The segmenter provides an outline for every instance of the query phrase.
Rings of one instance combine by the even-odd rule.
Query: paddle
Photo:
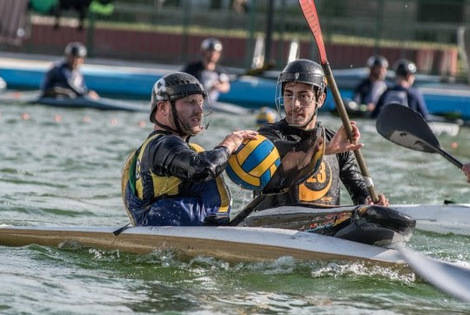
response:
[[[245,71],[242,75],[253,76],[258,76],[269,70],[273,69],[275,66],[275,62],[271,60],[264,63],[262,67],[258,68],[252,68]]]
[[[439,142],[427,123],[420,114],[406,106],[392,103],[384,107],[379,114],[377,119],[376,126],[379,133],[387,139],[399,145],[415,150],[430,153],[439,153],[460,169],[461,169],[463,164],[441,148]],[[432,259],[426,256],[402,247],[399,250],[405,260],[413,270],[431,284],[443,291],[449,294],[465,301],[470,302],[470,269],[453,264]]]
[[[118,228],[112,232],[115,236],[117,236],[123,232],[124,231],[131,227],[132,227],[131,223],[127,223],[121,227]]]
[[[427,123],[421,115],[410,108],[400,104],[392,103],[385,106],[380,112],[377,118],[376,125],[377,131],[384,137],[392,142],[410,149],[430,153],[438,153],[460,169],[462,168],[463,164],[450,154],[441,148],[438,140]]]
[[[299,0],[301,9],[313,35],[319,51],[322,67],[325,73],[331,91],[332,91],[336,106],[347,134],[350,141],[352,141],[353,135],[352,129],[348,115],[344,105],[338,88],[334,79],[330,65],[327,59],[327,57],[319,20],[314,0]],[[373,182],[370,176],[362,154],[360,150],[355,150],[354,153],[358,164],[371,197],[374,202],[378,202],[379,200],[375,190]]]
[[[304,181],[319,169],[323,157],[325,152],[325,146],[324,142],[325,136],[325,132],[323,128],[317,128],[315,133],[308,139],[302,142],[302,146],[296,146],[284,156],[279,167],[275,172],[273,176],[261,193],[254,199],[227,224],[230,226],[235,226],[241,223],[247,216],[253,212],[260,203],[264,200],[267,195],[278,193],[292,186],[298,185]]]
[[[419,275],[426,281],[442,291],[463,301],[470,302],[470,269],[465,267],[454,264],[433,259],[413,251],[404,247],[400,247],[399,250],[401,254],[411,269]]]

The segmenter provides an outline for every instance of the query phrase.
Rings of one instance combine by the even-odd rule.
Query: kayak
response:
[[[35,91],[9,91],[5,92],[0,95],[0,104],[9,104],[44,105],[65,108],[92,108],[100,110],[116,110],[132,112],[148,112],[148,104],[141,102],[128,102],[107,98],[100,97],[99,99],[93,99],[87,96],[82,96],[74,98],[64,97],[42,97],[36,89]]]
[[[427,121],[428,125],[436,136],[445,135],[454,137],[457,136],[462,126],[470,126],[470,122],[457,118],[450,118],[443,116],[434,115],[430,115],[429,121]],[[352,118],[361,118],[372,119],[369,112],[367,110],[366,105],[360,105],[350,99],[342,99],[349,117]],[[334,108],[329,112],[334,115],[338,115],[338,111]]]
[[[1,226],[0,231],[0,245],[7,246],[25,246],[34,244],[64,248],[71,246],[76,247],[78,243],[82,246],[140,254],[146,254],[156,250],[174,250],[187,257],[194,257],[202,255],[222,259],[230,262],[274,260],[284,256],[290,256],[299,260],[329,260],[370,261],[387,265],[404,263],[398,252],[394,250],[312,233],[283,229],[239,227],[129,227],[117,235],[113,233],[116,229],[108,227],[38,227],[16,226]]]
[[[52,97],[41,97],[39,91],[35,90],[33,91],[11,91],[0,94],[0,104],[19,104],[40,105],[44,105],[65,108],[92,108],[100,110],[116,110],[132,112],[149,112],[149,107],[148,102],[138,101],[126,102],[114,99],[101,97],[99,99],[95,100],[89,97],[80,97],[74,98],[60,97],[56,98]],[[234,104],[219,102],[217,102],[211,105],[211,110],[214,112],[238,115],[251,115],[253,111],[243,107]]]
[[[253,213],[240,224],[242,226],[250,226],[274,228],[284,228],[298,230],[314,231],[321,227],[327,228],[339,220],[350,217],[358,206],[344,206],[332,208],[325,207],[325,208],[303,206],[288,206],[269,209],[264,210]],[[392,205],[387,208],[395,210],[416,220],[416,229],[418,230],[443,234],[453,233],[457,235],[470,236],[470,204],[446,204],[440,205],[432,204],[418,204],[414,205]],[[399,234],[393,235],[396,239],[390,239],[392,243],[402,241],[407,241],[411,235],[411,231],[402,228]],[[375,207],[366,206],[365,208],[370,208],[374,209]]]
[[[440,205],[419,204],[415,205],[393,205],[389,208],[395,209],[414,218],[416,221],[416,229],[431,232],[442,234],[447,234],[451,233],[457,235],[470,236],[470,204],[446,204]]]
[[[109,227],[50,227],[0,226],[0,245],[19,246],[34,244],[49,246],[61,246],[68,240],[75,240],[84,245],[107,249],[116,249],[136,253],[148,253],[155,249],[176,248],[191,256],[205,254],[226,259],[243,260],[253,260],[274,259],[281,256],[288,255],[301,259],[360,259],[398,262],[395,256],[385,259],[391,252],[385,248],[368,244],[364,239],[356,241],[347,237],[332,237],[319,229],[338,219],[343,222],[359,207],[355,206],[344,206],[332,208],[315,208],[304,206],[290,206],[268,209],[253,213],[236,227],[132,227],[124,228],[122,233],[112,234],[117,228]],[[416,220],[416,229],[438,233],[451,233],[470,236],[470,204],[422,205],[391,205],[389,209],[396,210]],[[362,238],[367,233],[381,237],[387,242],[375,245],[393,245],[407,243],[415,226],[400,225],[403,218],[392,217],[393,227],[395,233],[391,236],[375,229],[373,221],[361,222],[363,229],[359,234]],[[358,206],[369,208],[377,211],[377,206]],[[372,218],[371,212],[366,213]],[[378,218],[383,221],[383,216]]]
[[[132,112],[148,112],[148,108],[147,104],[143,105],[125,102],[101,97],[96,100],[86,96],[71,98],[38,97],[29,102],[31,104],[36,104],[52,106],[58,107],[77,108],[92,108],[100,110],[116,110]]]
[[[134,253],[148,253],[158,249],[176,249],[188,256],[207,255],[218,258],[236,261],[276,259],[282,256],[291,256],[300,260],[322,259],[370,260],[388,263],[400,262],[399,255],[392,250],[385,248],[384,245],[401,245],[408,241],[414,229],[414,221],[410,223],[406,216],[416,219],[416,229],[438,233],[452,233],[470,236],[470,204],[451,204],[449,205],[393,205],[388,208],[373,206],[344,206],[333,208],[315,208],[304,206],[292,206],[275,208],[254,212],[236,227],[125,227],[118,229],[111,227],[58,227],[0,226],[0,245],[11,246],[24,246],[32,244],[61,247],[74,242],[87,246]],[[325,232],[331,227],[331,222],[340,222],[341,232],[352,230],[348,227],[355,225],[345,220],[357,214],[358,209],[369,209],[368,213],[359,210],[367,220],[356,220],[360,228],[348,234],[344,233],[335,237]],[[393,235],[386,233],[380,228],[387,219],[391,222],[387,230],[393,230]],[[385,217],[379,210],[382,208],[392,210],[392,216]],[[367,234],[385,241],[368,243]],[[355,239],[352,235],[361,237]]]
[[[133,227],[116,229],[108,227],[54,227],[0,226],[0,246],[27,246],[33,244],[56,247],[65,249],[70,248],[90,247],[107,250],[117,250],[130,253],[147,254],[156,251],[172,250],[184,259],[200,256],[209,256],[229,262],[251,262],[273,260],[288,256],[300,261],[340,261],[363,262],[389,267],[409,268],[422,276],[424,280],[441,290],[464,301],[470,302],[470,288],[468,280],[470,276],[470,269],[467,267],[435,259],[409,250],[401,246],[398,250],[369,245],[318,234],[285,229],[238,227]],[[119,229],[123,232],[116,233]]]
[[[3,78],[0,77],[0,93],[4,92],[6,90],[7,86],[7,85]]]

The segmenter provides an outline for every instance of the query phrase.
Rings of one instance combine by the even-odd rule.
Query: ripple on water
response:
[[[441,293],[407,271],[358,263],[342,262],[298,262],[287,256],[274,261],[251,263],[230,263],[209,257],[185,258],[171,251],[157,251],[149,255],[135,255],[82,247],[78,244],[63,244],[60,249],[35,246],[16,248],[0,247],[1,268],[0,313],[11,314],[27,313],[81,314],[158,313],[162,312],[241,314],[252,313],[323,314],[443,314],[468,312],[468,307]],[[0,106],[0,141],[2,145],[0,152],[0,206],[2,221],[15,225],[44,225],[67,226],[88,225],[121,226],[128,221],[120,195],[121,167],[130,151],[138,147],[152,130],[150,124],[142,125],[148,118],[145,113],[123,113],[86,110],[67,110],[38,106]],[[393,144],[374,132],[374,121],[358,120],[359,127],[366,127],[362,133],[365,146],[362,151],[377,190],[386,194],[393,203],[442,203],[444,199],[467,202],[469,187],[460,171],[438,155],[412,151]],[[468,239],[453,235],[441,236],[416,232],[409,245],[431,256],[458,262],[470,261],[467,251]],[[218,144],[226,134],[235,129],[254,128],[254,119],[212,114],[210,128],[204,135],[190,139],[208,149]],[[441,138],[441,145],[464,162],[470,155],[470,133],[464,128],[456,138]],[[239,188],[228,181],[234,197],[234,214],[251,200],[251,192]],[[342,123],[338,118],[321,114],[320,119],[335,130]],[[344,204],[351,203],[343,188],[341,197]],[[450,146],[453,141],[459,144],[455,150]],[[28,112],[30,119],[25,121],[24,112]],[[55,120],[57,114],[61,116],[60,122]]]

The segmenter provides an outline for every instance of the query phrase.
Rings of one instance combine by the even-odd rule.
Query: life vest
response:
[[[384,97],[383,104],[397,103],[408,107],[409,106],[408,97],[408,92],[405,90],[394,90],[392,89],[387,91]]]
[[[161,176],[154,173],[150,168],[150,164],[145,153],[150,142],[164,134],[158,133],[148,138],[137,151],[133,151],[129,156],[124,165],[121,186],[124,205],[133,225],[188,225],[223,224],[229,221],[231,206],[231,198],[229,190],[221,175],[211,180],[199,182],[185,182],[174,176]],[[196,144],[188,144],[196,152],[205,151],[202,147]]]
[[[335,155],[323,156],[319,169],[311,176],[306,180],[297,186],[295,190],[295,194],[296,202],[300,203],[304,203],[324,205],[335,205],[339,204],[339,176],[334,176],[332,175],[339,172],[339,168],[338,161]]]

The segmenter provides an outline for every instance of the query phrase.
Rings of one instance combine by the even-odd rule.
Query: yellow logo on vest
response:
[[[319,169],[309,178],[301,184],[299,186],[299,201],[311,202],[316,201],[326,196],[331,186],[332,182],[331,168],[330,165],[322,161]]]

